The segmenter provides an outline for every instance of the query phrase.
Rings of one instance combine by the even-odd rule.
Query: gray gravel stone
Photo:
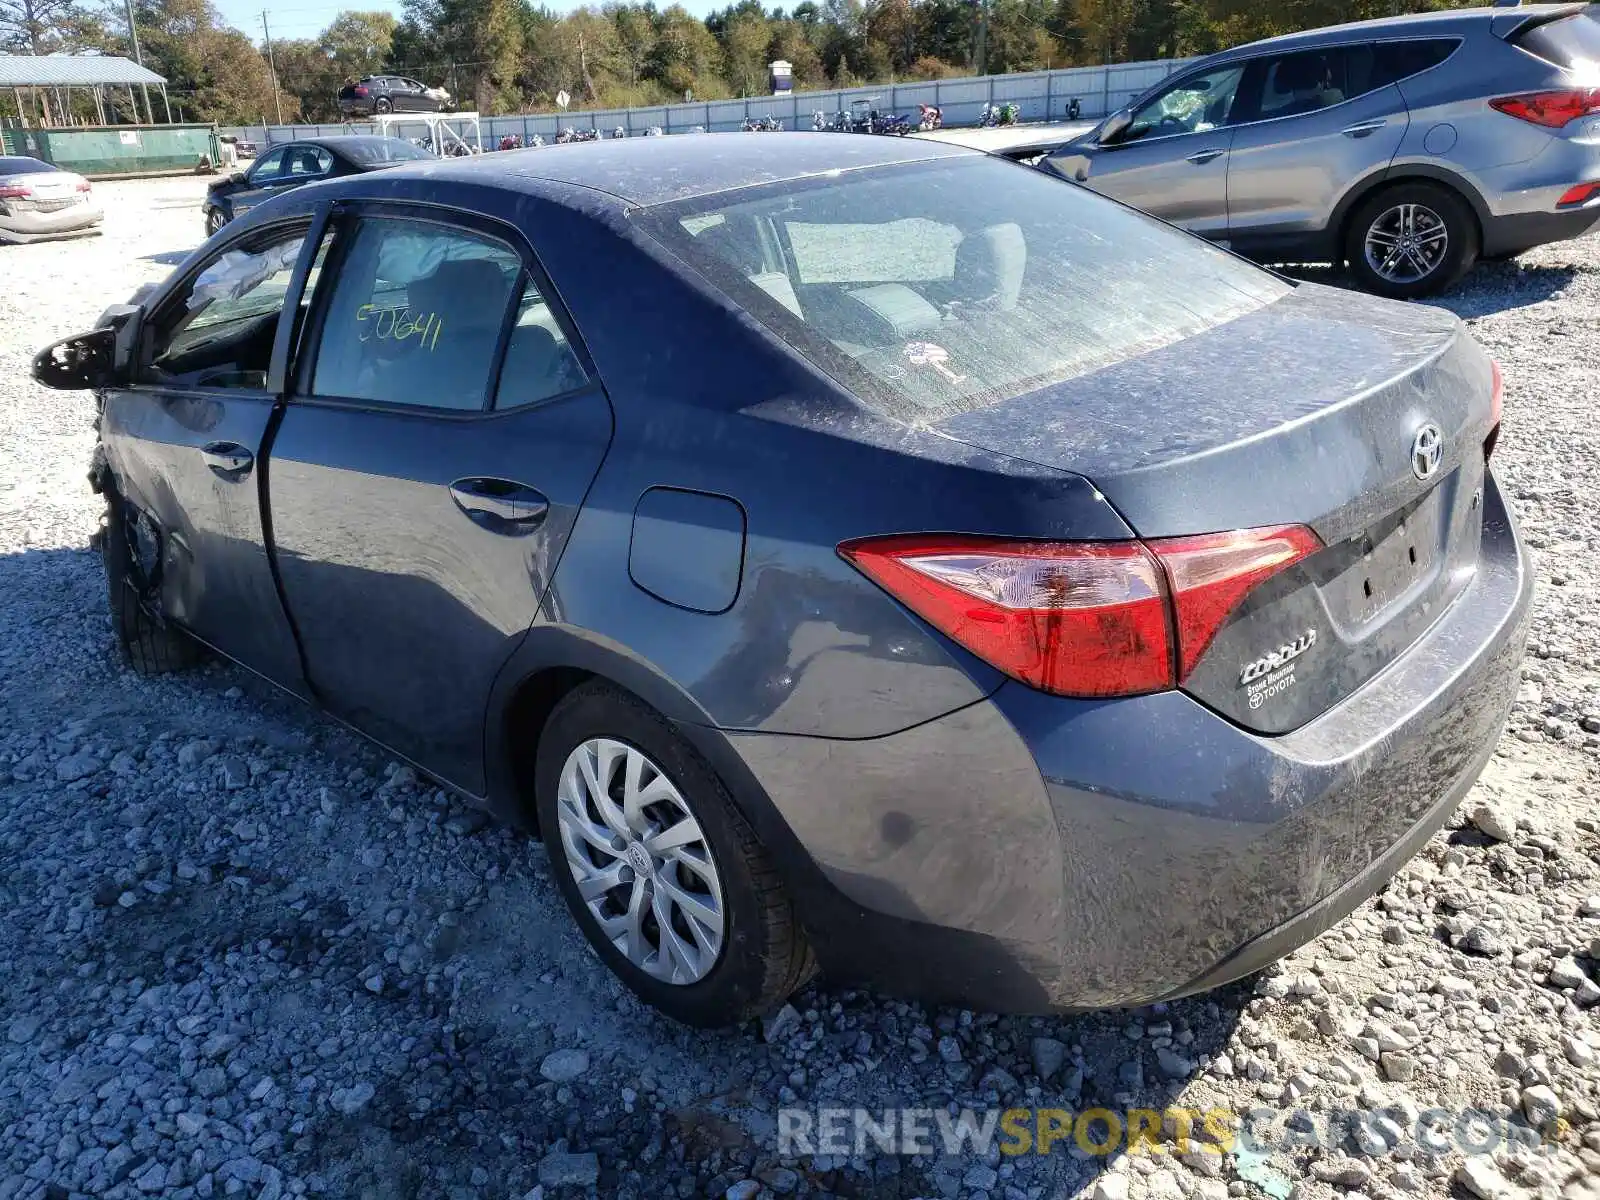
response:
[[[557,1050],[546,1056],[539,1066],[540,1074],[547,1080],[560,1084],[569,1083],[581,1077],[589,1071],[590,1061],[587,1051],[580,1048],[567,1048]]]
[[[588,1187],[594,1185],[600,1175],[597,1154],[590,1152],[580,1153],[556,1152],[547,1155],[540,1161],[538,1171],[540,1183],[546,1188],[569,1187]]]

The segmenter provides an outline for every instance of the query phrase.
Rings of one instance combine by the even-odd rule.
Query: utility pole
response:
[[[269,26],[267,11],[262,11],[262,19],[265,42],[269,60],[269,68],[272,78],[278,125],[283,125],[283,118],[278,79],[276,72]]]
[[[987,74],[986,67],[988,23],[988,0],[974,0],[977,11],[977,17],[974,54],[974,68],[977,75],[981,76]]]
[[[137,36],[135,16],[132,0],[124,0],[126,14],[133,53],[136,64],[143,67],[142,55]],[[148,123],[154,124],[147,84],[141,83]],[[139,117],[137,100],[133,104],[135,124]],[[130,88],[130,100],[132,95]]]

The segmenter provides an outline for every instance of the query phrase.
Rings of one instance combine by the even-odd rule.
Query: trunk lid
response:
[[[1045,389],[941,421],[940,431],[970,444],[1084,475],[1096,485],[1142,538],[1161,538],[1285,524],[1306,524],[1323,540],[1324,549],[1257,587],[1231,615],[1182,686],[1195,697],[1248,728],[1269,733],[1291,730],[1344,698],[1410,646],[1469,582],[1477,560],[1493,366],[1453,314],[1305,284],[1284,298],[1205,333]],[[1429,425],[1437,431],[1438,459],[1431,472],[1412,469],[1418,435]]]

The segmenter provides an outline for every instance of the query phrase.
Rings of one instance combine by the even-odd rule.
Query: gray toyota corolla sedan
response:
[[[1141,1004],[1245,976],[1325,928],[1374,891],[1445,821],[1492,751],[1517,683],[1532,577],[1489,463],[1500,421],[1499,372],[1452,314],[1288,282],[1102,196],[984,154],[892,138],[726,136],[618,141],[411,166],[303,188],[261,206],[198,249],[159,289],[36,359],[41,381],[101,392],[94,485],[108,500],[103,545],[115,631],[135,669],[178,667],[207,645],[324,709],[504,817],[540,831],[573,914],[601,959],[652,1005],[697,1025],[735,1021],[774,1007],[816,971],[927,999],[1022,1011]]]

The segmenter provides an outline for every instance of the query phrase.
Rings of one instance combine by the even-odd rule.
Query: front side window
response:
[[[163,307],[154,331],[152,356],[146,373],[148,382],[206,388],[259,389],[265,386],[278,322],[293,272],[304,245],[305,229],[286,233],[280,230],[230,247],[205,265],[169,307]]]
[[[287,148],[281,147],[261,156],[248,174],[250,181],[259,184],[275,181],[282,171]]]
[[[1316,112],[1368,93],[1374,86],[1374,48],[1370,43],[1293,53],[1264,60],[1258,119],[1298,116]]]
[[[1208,244],[1071,184],[987,155],[846,172],[834,179],[790,181],[659,206],[638,218],[644,228],[792,347],[875,409],[914,422],[969,411],[1165,346],[1251,312],[1288,293],[1291,285]]]
[[[465,411],[483,410],[497,350],[513,299],[521,296],[522,263],[516,252],[503,243],[464,230],[408,219],[370,218],[359,223],[339,269],[323,323],[311,389],[319,396]]]
[[[1147,138],[1208,131],[1228,124],[1244,69],[1243,65],[1231,65],[1190,77],[1137,109],[1119,142],[1124,143]]]

